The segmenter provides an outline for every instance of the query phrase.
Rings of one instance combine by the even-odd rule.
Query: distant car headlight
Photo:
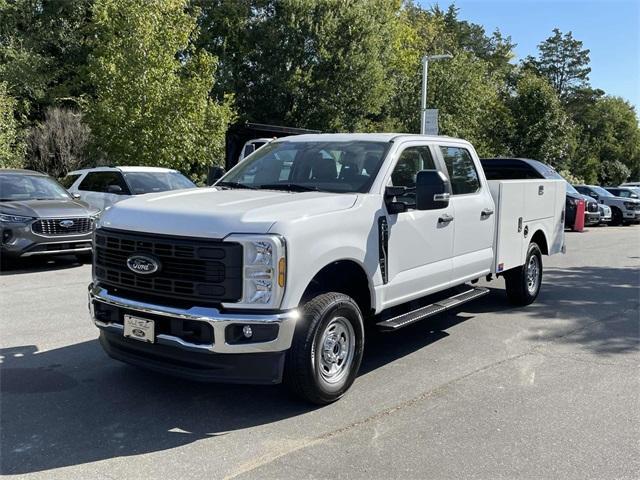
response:
[[[34,219],[34,217],[22,216],[6,214],[0,214],[0,223],[26,223]]]
[[[638,204],[634,202],[623,202],[625,207],[625,208],[633,210],[634,209],[636,209],[636,207]]]
[[[286,251],[284,239],[276,235],[256,235],[234,234],[227,237],[225,241],[240,243],[243,247],[243,292],[241,301],[228,306],[247,308],[277,308],[282,298],[286,281]]]
[[[577,206],[577,205],[579,201],[578,199],[571,197],[567,197],[567,199],[568,203],[572,206]]]

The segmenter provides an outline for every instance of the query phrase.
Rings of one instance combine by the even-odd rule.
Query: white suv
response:
[[[179,172],[171,169],[156,167],[139,167],[124,166],[120,167],[100,167],[73,171],[60,181],[70,193],[78,196],[89,205],[102,210],[117,202],[135,195],[190,188],[196,188],[195,184]]]

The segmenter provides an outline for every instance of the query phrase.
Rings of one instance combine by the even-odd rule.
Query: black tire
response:
[[[531,304],[535,300],[538,295],[542,281],[543,268],[541,251],[537,243],[531,242],[528,248],[525,264],[521,266],[505,272],[504,276],[505,280],[507,297],[511,304],[523,306]],[[536,262],[537,273],[533,284],[530,283],[530,272],[529,267],[531,262]]]
[[[612,207],[612,219],[609,223],[610,225],[617,226],[622,224],[623,222],[623,218],[622,211],[615,207]]]
[[[325,405],[333,402],[342,397],[354,382],[358,372],[362,358],[364,346],[364,333],[362,313],[353,299],[344,294],[332,292],[319,295],[311,300],[302,307],[302,317],[297,325],[292,344],[285,360],[284,383],[295,395],[316,404]],[[338,350],[342,353],[342,348],[348,349],[341,367],[338,360],[335,368],[343,368],[340,375],[336,375],[335,382],[331,381],[330,372],[322,367],[326,358],[321,351],[323,335],[329,343],[325,334],[331,336],[331,330],[337,326],[345,330],[345,337],[350,336],[354,341],[339,343]],[[327,355],[339,353],[332,350],[325,350]],[[349,348],[343,347],[348,343]]]

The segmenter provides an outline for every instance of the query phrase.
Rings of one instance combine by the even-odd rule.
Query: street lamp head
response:
[[[423,62],[434,61],[448,59],[454,58],[452,57],[454,56],[448,53],[447,54],[431,55],[425,55],[423,58]]]

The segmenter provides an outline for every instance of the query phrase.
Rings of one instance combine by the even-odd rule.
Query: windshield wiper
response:
[[[257,187],[261,189],[282,190],[296,192],[321,191],[318,187],[313,186],[309,186],[292,183],[276,183],[272,184],[266,184],[260,185]]]
[[[239,182],[223,181],[225,182],[220,182],[212,186],[217,186],[230,188],[245,189],[257,189],[257,187],[240,183]]]

